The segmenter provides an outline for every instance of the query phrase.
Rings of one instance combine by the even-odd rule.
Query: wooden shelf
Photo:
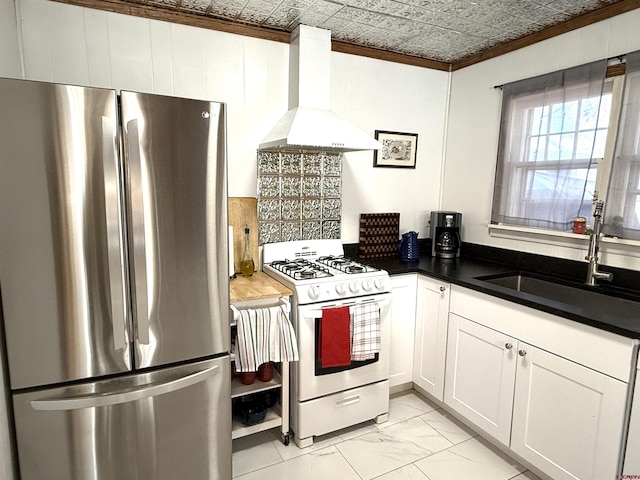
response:
[[[234,417],[232,423],[232,439],[236,439],[266,430],[277,427],[282,425],[282,417],[280,405],[276,403],[273,407],[269,408],[264,420],[260,423],[250,426],[244,425],[239,418]]]
[[[278,368],[274,368],[273,380],[265,383],[257,379],[250,385],[244,385],[238,377],[231,379],[231,398],[235,399],[270,390],[279,390],[280,402],[275,405],[267,411],[265,419],[258,424],[250,426],[244,425],[237,416],[232,419],[232,440],[276,427],[280,427],[283,443],[288,446],[290,437],[289,424],[289,362],[280,362]],[[287,313],[290,307],[289,298],[294,292],[262,272],[257,271],[250,277],[244,277],[238,276],[230,281],[230,296],[231,304],[235,309],[262,308],[282,305]],[[235,344],[231,352],[232,360],[235,360]],[[235,323],[232,314],[231,329]],[[235,314],[239,314],[237,310],[234,310]]]
[[[282,384],[282,379],[280,374],[274,367],[274,372],[273,379],[268,382],[263,382],[256,378],[255,382],[249,385],[244,384],[237,378],[233,378],[231,386],[231,398],[235,398],[251,394],[269,390],[280,387]]]

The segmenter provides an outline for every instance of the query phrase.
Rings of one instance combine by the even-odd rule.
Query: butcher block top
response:
[[[239,275],[229,281],[230,289],[230,302],[234,302],[272,298],[277,298],[283,296],[289,296],[293,294],[292,290],[260,271],[255,271],[251,277],[244,277]]]

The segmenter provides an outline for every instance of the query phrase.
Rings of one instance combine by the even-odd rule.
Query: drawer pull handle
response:
[[[355,396],[348,397],[339,401],[336,402],[336,407],[344,407],[350,405],[356,404],[360,402],[360,396],[358,395],[353,395]]]

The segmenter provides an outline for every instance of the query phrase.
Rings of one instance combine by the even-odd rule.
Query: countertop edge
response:
[[[564,318],[602,330],[632,339],[640,339],[640,311],[637,319],[598,318],[586,310],[575,306],[554,301],[491,284],[478,279],[477,277],[517,272],[522,271],[517,267],[475,259],[458,258],[449,260],[428,257],[412,262],[397,259],[382,259],[369,261],[372,265],[385,270],[392,276],[416,273],[440,280],[537,310]]]

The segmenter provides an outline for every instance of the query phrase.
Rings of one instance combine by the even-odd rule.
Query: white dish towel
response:
[[[358,361],[368,360],[374,358],[375,354],[380,352],[381,344],[380,321],[380,313],[378,303],[367,303],[365,304],[358,304],[351,307],[350,311],[352,318],[352,340],[351,359]]]
[[[260,365],[269,361],[278,362],[287,362],[299,360],[296,336],[290,321],[286,307],[282,305],[273,307],[241,309],[237,324],[236,357],[236,372],[252,372],[257,371]]]

